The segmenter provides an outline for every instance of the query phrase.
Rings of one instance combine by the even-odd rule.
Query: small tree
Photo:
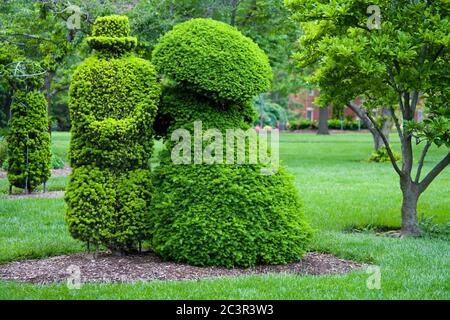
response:
[[[44,96],[39,90],[43,84],[43,76],[45,73],[38,64],[29,62],[17,62],[10,65],[11,72],[7,72],[13,89],[13,100],[10,111],[11,112],[10,127],[7,138],[8,148],[8,165],[7,169],[10,185],[23,189],[27,192],[31,192],[39,185],[46,182],[50,175],[51,152],[50,149],[50,137],[47,128],[48,121],[47,112],[47,103]]]
[[[384,142],[393,167],[400,179],[400,185],[403,195],[402,210],[402,233],[406,235],[420,235],[417,218],[417,204],[419,197],[450,162],[450,151],[423,177],[422,171],[426,155],[432,144],[439,146],[450,147],[450,109],[447,104],[450,94],[450,57],[449,16],[450,8],[445,1],[373,0],[369,1],[347,0],[336,1],[286,0],[286,4],[294,11],[294,18],[301,23],[304,33],[300,40],[300,49],[295,56],[300,65],[319,63],[312,79],[322,90],[320,99],[322,104],[332,102],[351,106],[350,101],[359,96],[363,97],[365,108],[361,110],[369,120]],[[401,143],[402,155],[402,165],[397,164],[394,154],[372,112],[380,106],[387,106],[393,119]],[[415,119],[416,108],[421,101],[426,105],[427,117],[422,123],[417,123]],[[414,173],[413,142],[425,144]]]

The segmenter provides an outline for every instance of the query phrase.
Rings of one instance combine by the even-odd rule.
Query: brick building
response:
[[[314,121],[319,121],[319,107],[314,104],[314,100],[320,93],[319,89],[303,89],[298,93],[290,96],[288,106],[289,110],[299,115],[300,118],[308,119]],[[350,117],[356,119],[356,114],[349,108],[345,106],[344,113],[344,117],[346,118]],[[332,118],[332,106],[328,106],[329,111],[328,114],[329,118]],[[355,102],[359,105],[361,104],[361,100],[358,98]]]
[[[288,105],[288,109],[296,114],[298,114],[300,118],[308,119],[314,121],[319,121],[319,107],[314,104],[314,100],[320,93],[320,89],[302,89],[296,94],[290,95]],[[424,116],[423,111],[423,104],[419,102],[415,115],[415,121],[421,122]],[[348,118],[357,119],[356,115],[350,108],[346,107],[344,109],[344,118]],[[332,110],[333,106],[328,106],[328,117],[332,118],[333,114]],[[354,102],[359,106],[362,102],[361,98],[357,98]]]

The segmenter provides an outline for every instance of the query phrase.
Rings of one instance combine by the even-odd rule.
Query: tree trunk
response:
[[[419,190],[418,185],[411,181],[409,177],[404,177],[406,178],[402,178],[400,183],[403,197],[402,202],[402,207],[401,212],[402,216],[401,231],[402,235],[411,236],[420,236],[420,231],[418,223],[417,214],[417,205],[420,194]]]
[[[374,130],[370,130],[371,133],[373,138],[374,146],[375,151],[378,151],[384,144],[383,139],[382,141],[381,135],[380,135]]]
[[[51,72],[48,72],[44,79],[44,87],[43,89],[47,103],[48,123],[48,129],[50,136],[51,134],[52,125],[51,122],[51,100],[52,102],[51,85],[56,73]]]
[[[375,128],[371,121],[369,119],[366,113],[358,106],[351,101],[347,106],[361,119],[371,133],[373,138],[374,146],[375,151],[378,151],[384,144],[383,140],[381,136]],[[382,114],[388,116],[386,120],[383,125],[381,129],[382,132],[385,136],[388,142],[389,140],[389,135],[391,130],[392,124],[391,117],[386,115],[387,108],[383,108]]]
[[[328,125],[328,108],[324,107],[323,107],[319,109],[319,117],[318,132],[317,134],[327,135],[329,134]]]
[[[232,0],[231,5],[232,6],[231,10],[230,25],[235,26],[236,24],[236,19],[237,11],[239,4],[239,0]]]

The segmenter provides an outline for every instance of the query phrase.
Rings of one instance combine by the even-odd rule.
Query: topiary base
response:
[[[151,208],[151,239],[154,251],[164,259],[187,263],[198,266],[251,266],[259,264],[283,264],[299,260],[304,254],[311,235],[311,229],[305,221],[300,200],[291,178],[282,168],[274,175],[260,175],[261,166],[253,165],[184,165],[163,164],[156,169],[155,184],[156,193]]]

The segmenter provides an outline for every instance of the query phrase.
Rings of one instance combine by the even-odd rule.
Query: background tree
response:
[[[125,6],[121,5],[122,1],[108,0],[104,1],[90,0],[86,1],[76,0],[72,1],[64,0],[55,1],[49,0],[36,0],[30,1],[19,0],[15,1],[5,1],[0,8],[0,49],[12,44],[17,46],[28,60],[39,62],[47,72],[44,79],[43,91],[47,102],[50,122],[49,130],[55,120],[63,126],[67,126],[67,93],[71,77],[75,68],[89,53],[89,48],[83,41],[90,31],[92,24],[97,16],[122,12],[129,9]],[[79,26],[68,27],[67,21],[75,13],[71,6],[79,6],[81,14]],[[5,102],[1,107],[8,112],[9,108],[7,101],[11,97],[5,94]],[[56,107],[63,108],[64,110],[56,109]],[[53,100],[58,97],[57,101]]]
[[[320,104],[325,105],[331,102],[345,105],[360,95],[364,100],[364,113],[383,140],[393,167],[399,177],[402,194],[402,234],[407,235],[418,235],[420,232],[417,221],[417,204],[419,197],[450,162],[450,152],[422,178],[422,171],[425,157],[432,144],[443,147],[450,147],[450,135],[448,99],[450,95],[450,37],[448,32],[450,28],[449,13],[450,7],[446,1],[432,1],[384,0],[370,1],[348,0],[335,1],[287,0],[286,4],[295,11],[294,18],[301,23],[304,33],[300,39],[300,49],[294,58],[302,64],[318,63],[318,68],[311,78],[321,89]],[[391,114],[401,143],[402,155],[402,165],[398,166],[393,152],[379,125],[374,118],[372,111],[386,105]],[[382,21],[378,29],[371,26],[367,11],[369,4],[379,6]],[[420,100],[424,102],[427,112],[427,117],[423,123],[417,123],[414,116]],[[413,143],[425,144],[414,172]]]

